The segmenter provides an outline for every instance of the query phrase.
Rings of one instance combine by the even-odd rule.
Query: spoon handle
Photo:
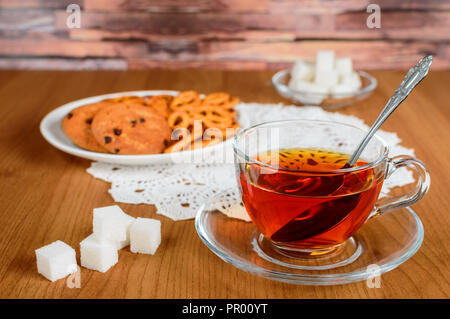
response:
[[[356,162],[372,137],[378,129],[391,114],[403,101],[410,93],[417,84],[427,75],[433,59],[432,56],[426,56],[419,61],[416,65],[409,70],[400,85],[386,104],[382,111],[370,129],[368,133],[359,145],[348,162],[346,166],[352,167]]]

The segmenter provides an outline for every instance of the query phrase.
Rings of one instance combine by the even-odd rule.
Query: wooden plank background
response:
[[[312,56],[318,49],[332,49],[342,56],[352,56],[357,68],[372,69],[407,69],[425,54],[434,54],[433,69],[450,69],[450,0],[379,0],[375,2],[381,7],[381,29],[368,29],[366,23],[369,0],[138,0],[0,0],[0,68],[7,69],[135,69],[158,68],[261,69],[278,69],[291,64],[296,58]],[[66,24],[67,17],[66,6],[72,3],[80,4],[81,10],[81,29],[69,29]]]

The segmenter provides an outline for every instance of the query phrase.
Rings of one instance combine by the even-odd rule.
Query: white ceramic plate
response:
[[[40,124],[40,131],[44,138],[53,146],[62,151],[79,157],[96,161],[127,165],[148,165],[153,164],[176,163],[189,161],[190,158],[196,158],[201,153],[204,159],[205,154],[223,146],[224,143],[231,143],[231,139],[219,144],[213,145],[202,149],[165,154],[139,155],[121,155],[101,153],[85,150],[75,145],[65,134],[62,129],[61,124],[63,117],[71,110],[83,105],[98,102],[105,99],[131,95],[137,96],[160,95],[177,95],[179,91],[155,90],[148,90],[144,91],[133,91],[107,94],[90,97],[74,101],[63,105],[53,110],[44,117]]]

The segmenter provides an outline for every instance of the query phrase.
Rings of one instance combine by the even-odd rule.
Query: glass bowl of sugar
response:
[[[377,80],[371,75],[363,71],[354,71],[351,58],[334,58],[334,51],[319,51],[317,55],[315,63],[303,60],[297,60],[291,69],[285,69],[278,72],[272,77],[272,83],[281,96],[288,99],[297,104],[318,106],[329,109],[337,109],[352,104],[369,96],[377,86]]]

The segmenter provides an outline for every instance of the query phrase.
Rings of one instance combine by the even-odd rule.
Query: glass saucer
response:
[[[222,202],[221,196],[227,196],[220,193],[203,205],[197,214],[195,221],[195,226],[199,236],[209,249],[222,259],[240,269],[265,278],[294,284],[313,285],[334,285],[343,284],[365,280],[389,271],[393,269],[410,258],[418,250],[422,243],[424,234],[423,226],[419,218],[411,208],[403,208],[369,220],[360,228],[358,232],[333,253],[311,258],[290,255],[278,249],[258,231],[252,223],[229,217],[216,209],[218,202]]]

